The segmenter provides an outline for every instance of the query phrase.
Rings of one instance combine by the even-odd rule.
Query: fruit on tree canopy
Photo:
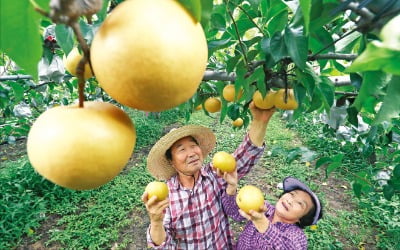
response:
[[[210,113],[214,113],[220,111],[222,106],[221,102],[218,98],[214,97],[208,97],[204,103],[204,109]]]
[[[288,89],[287,94],[287,99],[285,99],[286,94],[285,93],[285,89],[280,89],[276,92],[274,100],[275,107],[285,110],[294,110],[298,108],[298,104],[295,98],[294,94],[293,89]]]
[[[238,118],[234,121],[232,121],[232,125],[235,127],[239,127],[243,125],[244,122],[242,118]]]
[[[145,189],[146,192],[147,190],[148,195],[148,199],[150,199],[154,196],[156,196],[158,201],[161,201],[167,198],[168,196],[168,187],[166,183],[158,181],[149,182]]]
[[[202,104],[200,104],[195,107],[195,111],[201,110],[202,108]]]
[[[212,163],[214,167],[219,169],[224,172],[231,172],[235,170],[236,166],[236,159],[232,155],[228,153],[223,151],[218,151],[220,152],[215,153],[212,160]]]
[[[251,185],[246,185],[241,188],[238,193],[236,197],[236,202],[239,208],[244,211],[244,212],[249,213],[250,210],[259,211],[262,207],[264,203],[264,198],[263,194],[261,190],[255,186]]]
[[[69,52],[68,56],[63,58],[64,65],[67,70],[71,75],[76,76],[77,76],[77,73],[76,72],[78,64],[83,57],[83,55],[81,55],[77,47],[75,47]],[[84,79],[87,79],[93,76],[93,74],[90,68],[90,66],[88,62],[85,64],[84,71]]]
[[[95,35],[91,47],[91,61],[95,75],[102,88],[115,100],[130,107],[146,111],[162,111],[176,106],[188,100],[196,91],[204,75],[208,58],[207,42],[202,27],[178,1],[172,0],[131,0],[123,2],[116,7],[106,19]]]
[[[235,101],[235,97],[236,93],[235,89],[235,85],[231,84],[227,85],[226,85],[223,90],[223,96],[226,101],[231,102]],[[236,101],[240,99],[242,97],[243,93],[243,89],[240,89],[236,98]]]
[[[49,109],[39,116],[32,126],[28,135],[27,144],[27,151],[30,162],[36,171],[45,178],[58,185],[75,190],[84,190],[96,188],[112,180],[124,167],[132,154],[136,140],[136,133],[134,125],[126,113],[119,108],[109,103],[101,102],[84,102],[84,107],[80,109],[77,105],[69,106],[60,106]]]
[[[266,95],[264,98],[259,90],[255,91],[253,95],[253,100],[256,107],[262,109],[272,109],[270,108],[274,107],[274,100],[276,92],[275,91],[271,89]]]

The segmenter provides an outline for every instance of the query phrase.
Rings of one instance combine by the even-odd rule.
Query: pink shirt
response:
[[[269,227],[265,233],[261,233],[255,228],[254,224],[250,221],[247,223],[243,231],[239,236],[236,248],[238,250],[269,250],[273,249],[286,250],[307,250],[307,239],[302,229],[294,224],[289,224],[280,222],[272,224],[272,219],[275,212],[275,207],[265,201],[265,203],[268,209],[265,214],[271,223]],[[225,212],[235,220],[241,221],[246,219],[240,215],[238,207],[235,200],[235,195],[231,196],[226,194],[226,191],[222,197],[222,201]]]
[[[233,249],[233,244],[232,233],[229,226],[228,216],[223,211],[221,199],[223,193],[225,192],[226,184],[224,180],[216,175],[212,169],[211,162],[201,169],[199,178],[196,182],[193,189],[189,189],[184,187],[180,184],[176,175],[166,181],[169,188],[169,198],[170,204],[166,211],[163,223],[167,234],[165,242],[158,246],[153,245],[150,235],[149,227],[147,231],[147,239],[149,246],[158,249]],[[253,145],[247,134],[242,142],[233,154],[236,159],[239,179],[247,174],[262,155],[264,151],[264,146],[260,147]]]

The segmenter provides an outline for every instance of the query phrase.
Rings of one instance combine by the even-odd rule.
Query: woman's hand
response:
[[[268,123],[270,119],[276,111],[275,108],[267,109],[261,109],[256,107],[254,103],[254,101],[252,101],[249,106],[249,108],[253,117],[253,120],[260,121],[264,123]]]
[[[236,193],[237,188],[238,184],[238,176],[236,168],[233,172],[225,172],[223,173],[223,177],[227,183],[226,192],[229,195],[235,195]]]
[[[226,191],[228,195],[235,195],[238,183],[238,176],[236,168],[233,172],[224,172],[217,168],[214,168],[214,169],[218,176],[223,178],[227,183]]]
[[[247,213],[240,209],[239,212],[242,216],[248,220],[251,220],[258,232],[263,233],[265,233],[269,227],[270,223],[270,222],[266,216],[265,213],[267,211],[267,207],[264,205],[261,207],[259,212],[252,210],[249,211],[249,213]]]

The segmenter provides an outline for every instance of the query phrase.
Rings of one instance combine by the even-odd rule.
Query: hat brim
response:
[[[216,138],[213,132],[208,128],[202,126],[196,125],[188,125],[172,130],[157,141],[150,151],[147,160],[147,168],[151,175],[157,179],[162,180],[167,180],[177,173],[169,160],[167,159],[165,154],[168,149],[178,140],[188,136],[193,136],[196,140],[198,144],[202,151],[204,159],[212,151],[215,146],[216,142]]]
[[[321,211],[321,207],[320,202],[318,198],[315,193],[311,191],[311,189],[306,185],[297,179],[292,177],[286,177],[283,182],[283,189],[285,192],[289,192],[298,189],[306,192],[310,195],[314,202],[316,211],[314,215],[312,224],[316,224],[319,218],[319,217]]]

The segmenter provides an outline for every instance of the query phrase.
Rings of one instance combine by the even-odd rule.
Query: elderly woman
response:
[[[307,239],[302,229],[307,226],[315,224],[322,216],[322,206],[316,194],[307,186],[296,178],[290,177],[286,177],[283,181],[283,193],[274,206],[267,202],[257,211],[251,210],[247,213],[241,210],[236,203],[236,192],[238,180],[236,171],[229,173],[223,173],[223,176],[227,183],[226,191],[222,197],[223,208],[226,213],[236,221],[249,220],[243,231],[239,236],[236,248],[239,250],[263,250],[272,249],[303,250],[307,249]]]

